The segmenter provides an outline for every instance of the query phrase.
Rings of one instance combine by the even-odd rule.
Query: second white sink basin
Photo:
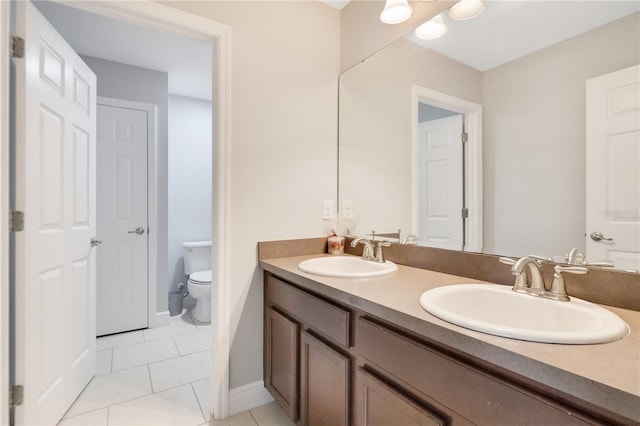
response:
[[[463,327],[493,335],[536,342],[570,344],[590,344],[611,342],[625,337],[629,332],[629,328],[625,322],[612,312],[592,303],[572,297],[569,302],[561,302],[513,292],[510,286],[483,284],[465,284],[440,287],[427,291],[420,296],[420,304],[426,311],[443,320]]]
[[[387,261],[383,263],[372,261],[362,260],[361,258],[353,256],[331,256],[327,257],[320,257],[306,260],[298,264],[298,268],[304,272],[325,276],[338,277],[363,278],[379,276],[389,274],[397,270],[397,266],[393,262]]]

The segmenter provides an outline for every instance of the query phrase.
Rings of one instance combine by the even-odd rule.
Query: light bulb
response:
[[[396,24],[401,23],[405,21],[410,17],[412,13],[412,9],[407,0],[387,0],[384,8],[380,15],[380,19],[383,23],[390,24]]]
[[[425,40],[430,40],[435,39],[440,37],[446,33],[447,29],[440,15],[435,17],[416,28],[415,33],[416,37]]]
[[[461,0],[449,9],[449,15],[452,19],[459,20],[465,20],[473,18],[477,16],[485,9],[485,3],[481,0]]]

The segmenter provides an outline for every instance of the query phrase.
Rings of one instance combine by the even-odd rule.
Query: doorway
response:
[[[419,229],[418,205],[420,197],[420,170],[418,163],[420,140],[420,105],[425,104],[463,116],[466,139],[464,153],[460,155],[462,159],[463,178],[463,200],[465,219],[462,231],[464,235],[464,244],[462,248],[465,251],[482,252],[482,184],[483,180],[482,163],[482,105],[465,100],[424,87],[412,85],[412,118],[413,152],[412,158],[417,159],[413,163],[413,195],[414,205],[412,210],[413,214],[413,229]]]
[[[216,162],[216,172],[215,187],[216,207],[214,227],[226,230],[228,201],[228,139],[229,118],[228,109],[229,87],[228,83],[229,51],[229,28],[206,19],[183,13],[177,14],[175,9],[157,4],[149,4],[96,2],[74,5],[107,15],[114,16],[172,31],[178,31],[197,37],[213,46],[217,61],[213,81],[216,95],[215,102],[215,127],[216,154],[213,158]],[[211,296],[216,302],[218,320],[212,330],[213,336],[217,343],[213,356],[212,410],[216,417],[226,417],[228,408],[228,374],[227,370],[229,345],[227,333],[227,298],[226,287],[227,251],[218,249],[213,260],[216,266],[219,297]],[[219,247],[228,247],[226,232],[221,232],[214,243]],[[3,196],[9,195],[4,191]]]
[[[149,315],[153,307],[148,301],[157,299],[156,287],[149,285],[149,266],[155,263],[155,259],[151,259],[149,247],[157,245],[150,239],[149,228],[156,228],[156,224],[150,224],[148,211],[157,208],[147,189],[157,187],[152,174],[148,173],[150,159],[154,159],[156,150],[156,119],[155,106],[128,101],[99,97],[97,107],[97,232],[102,241],[97,257],[96,300],[96,335],[101,336],[149,327]]]

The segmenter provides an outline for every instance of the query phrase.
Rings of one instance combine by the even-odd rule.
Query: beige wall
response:
[[[482,73],[404,39],[400,39],[360,64],[340,75],[340,202],[351,199],[357,224],[354,234],[363,235],[374,229],[379,233],[393,232],[400,229],[405,233],[414,232],[412,220],[413,181],[412,124],[412,86],[417,85],[476,103],[482,103]]]
[[[413,11],[412,16],[404,23],[392,25],[385,24],[380,21],[379,16],[384,8],[385,2],[381,0],[353,0],[342,9],[341,26],[341,71],[344,71],[401,37],[421,24],[435,16],[455,3],[457,1],[410,1]]]
[[[321,218],[323,199],[336,199],[337,76],[339,72],[340,11],[316,1],[241,1],[191,2],[177,1],[164,4],[229,25],[232,31],[231,146],[230,266],[231,276],[230,302],[232,343],[230,358],[230,384],[233,388],[262,379],[262,277],[257,265],[256,242],[262,240],[297,238],[323,235],[325,231]]]
[[[484,134],[484,247],[487,252],[520,256],[530,254],[561,255],[574,247],[584,247],[585,219],[586,170],[585,143],[586,80],[640,63],[639,13],[624,18],[486,72],[483,76]]]

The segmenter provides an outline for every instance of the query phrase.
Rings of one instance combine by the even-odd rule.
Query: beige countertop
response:
[[[626,321],[631,330],[627,337],[612,343],[585,345],[566,345],[537,343],[498,337],[466,329],[446,322],[424,311],[419,304],[419,296],[426,290],[445,285],[481,282],[478,280],[400,265],[397,271],[390,275],[373,278],[334,278],[305,273],[297,269],[298,262],[319,256],[311,255],[260,260],[260,267],[308,289],[347,305],[367,312],[450,347],[596,405],[640,422],[640,312],[605,306]]]

